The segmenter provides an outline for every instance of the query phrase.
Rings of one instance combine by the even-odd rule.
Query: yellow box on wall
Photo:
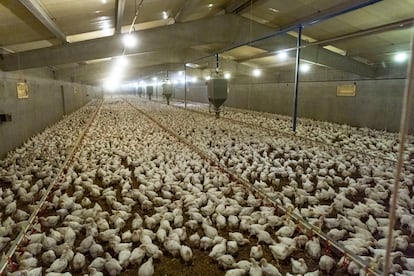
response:
[[[26,82],[18,82],[17,85],[17,95],[19,99],[26,98],[28,98],[28,86]]]
[[[356,85],[354,84],[350,84],[352,85],[338,85],[337,88],[337,96],[339,96],[354,97],[356,94]]]

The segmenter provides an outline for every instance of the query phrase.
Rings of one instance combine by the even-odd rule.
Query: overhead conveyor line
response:
[[[287,209],[278,202],[278,198],[270,198],[266,193],[266,192],[253,186],[249,181],[235,174],[222,164],[215,158],[206,153],[190,142],[165,126],[157,120],[153,118],[145,112],[141,110],[131,103],[124,99],[125,101],[141,114],[159,126],[159,127],[195,152],[206,161],[220,169],[220,171],[230,176],[234,180],[245,186],[249,190],[263,199],[271,203],[275,207],[287,215],[297,223],[304,227],[308,231],[316,235],[329,244],[329,246],[336,249],[342,254],[353,261],[359,266],[364,269],[372,275],[378,276],[382,275],[378,270],[371,267],[371,264],[364,261],[357,255],[350,251],[340,244],[330,238],[318,228],[308,222],[299,214]]]
[[[77,153],[86,134],[95,120],[100,111],[102,107],[102,101],[101,101],[94,114],[77,139],[74,144],[69,154],[66,158],[62,166],[57,174],[56,178],[48,187],[45,193],[40,200],[39,203],[29,218],[28,217],[27,223],[22,229],[18,235],[16,239],[9,243],[10,247],[8,251],[1,257],[0,264],[0,275],[2,275],[9,264],[12,257],[16,251],[18,249],[26,234],[28,232],[35,222],[39,212],[48,198],[52,190],[60,184],[63,180],[69,166],[73,163],[75,155]]]

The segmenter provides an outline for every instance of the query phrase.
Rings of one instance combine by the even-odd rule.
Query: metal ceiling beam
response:
[[[54,21],[46,12],[41,6],[37,0],[19,0],[19,2],[25,6],[43,25],[61,41],[66,43],[67,41],[66,36],[64,33]]]
[[[317,41],[303,45],[302,48],[308,48],[318,46],[325,46],[330,44],[333,42],[339,42],[344,40],[358,38],[358,37],[372,35],[385,32],[397,30],[402,30],[410,28],[414,25],[414,17],[409,19],[401,20],[396,22],[385,24],[380,26],[376,26],[371,28],[334,37],[319,41]],[[237,62],[243,62],[256,59],[261,58],[272,56],[277,54],[277,52],[273,51],[256,55],[248,58],[238,59]],[[362,52],[358,49],[354,54],[350,51],[346,51],[349,57]],[[309,50],[305,50],[305,56],[301,56],[305,59],[309,58],[309,55],[307,58],[306,54],[312,52]],[[400,44],[400,48],[407,48],[409,45],[409,43],[401,45]],[[317,61],[313,60],[315,62]]]
[[[298,19],[280,28],[281,29],[288,29],[299,25],[306,26],[310,26],[337,16],[371,5],[378,3],[384,0],[348,0],[343,3],[323,10]]]
[[[128,69],[123,76],[122,80],[124,81],[141,79],[155,74],[164,71],[174,71],[183,70],[185,64],[181,63],[165,63],[163,64],[159,64],[146,66],[142,66]],[[87,68],[86,70],[82,70],[74,76],[74,80],[78,82],[88,83],[92,83],[101,84],[104,79],[108,77],[109,67],[104,70],[96,70],[96,71],[91,68]],[[243,64],[238,63],[230,60],[221,60],[221,66],[225,72],[230,72],[234,76],[238,75],[251,76],[251,73],[254,68],[250,66]],[[201,78],[203,73],[210,70],[207,68],[201,68],[199,69],[189,68],[188,71],[198,71],[198,74],[192,73]]]
[[[233,13],[237,14],[242,13],[245,9],[253,7],[257,2],[261,1],[263,0],[233,0],[226,8],[226,13]]]
[[[162,64],[184,64],[186,60],[195,58],[201,55],[205,55],[206,53],[191,49],[183,49],[170,49],[162,51],[150,52],[131,56],[127,56],[128,64],[126,67],[126,71],[133,71],[140,68]],[[63,69],[57,70],[57,77],[60,79],[70,79],[70,77],[81,77],[90,78],[97,74],[102,74],[107,76],[115,65],[113,60],[81,65],[74,68]]]
[[[221,5],[215,5],[213,4],[210,8],[205,0],[186,0],[177,13],[174,17],[175,22],[186,22],[200,19],[209,16],[215,15],[221,12],[224,14],[224,10],[219,6]],[[206,10],[203,10],[207,12],[200,12],[200,8]],[[207,11],[208,8],[208,13]]]
[[[135,75],[137,79],[144,72],[144,68],[154,68],[157,66],[171,70],[182,67],[182,71],[186,60],[193,59],[202,55],[206,55],[206,53],[198,50],[190,49],[168,49],[168,50],[152,52],[148,53],[135,55],[127,57],[129,62],[124,71],[123,77],[131,76]],[[95,83],[101,84],[104,79],[110,76],[112,69],[116,64],[114,60],[83,65],[72,68],[57,70],[57,78],[63,80],[68,80],[72,78],[82,82]]]
[[[0,47],[0,54],[10,54],[15,52],[5,47]]]
[[[224,72],[230,72],[235,75],[237,74],[240,75],[249,75],[249,77],[252,73],[252,70],[256,68],[245,64],[240,63],[236,61],[228,59],[221,59],[220,62],[221,66],[220,66]]]
[[[185,60],[207,54],[196,50],[189,50],[185,51],[181,50],[176,53],[166,52],[157,52],[133,57],[132,56],[128,67],[122,80],[134,80],[149,76],[161,71],[172,71],[183,70]],[[80,67],[70,69],[66,69],[58,71],[58,78],[68,79],[72,76],[76,81],[90,83],[102,83],[102,80],[107,77],[113,64],[111,60],[106,62],[80,66]],[[220,58],[220,68],[225,72],[230,72],[234,75],[251,75],[251,73],[254,68],[248,65],[239,63],[229,59]],[[202,72],[208,71],[215,66],[215,60],[212,60],[209,68],[203,67],[199,69],[195,69],[187,67],[190,70]],[[180,58],[172,58],[168,56],[180,56]],[[199,73],[198,77],[202,77],[201,73]],[[275,70],[273,68],[267,71]]]
[[[200,5],[203,1],[201,0],[185,0],[184,4],[181,7],[177,13],[174,18],[175,20],[175,22],[183,22],[186,17],[196,6]]]
[[[207,55],[222,51],[233,45],[247,45],[246,37],[262,37],[274,32],[274,29],[234,14],[228,14],[195,21],[171,25],[135,32],[139,39],[139,46],[135,49],[126,53],[126,55],[146,53],[171,49],[203,48],[208,45],[212,46]],[[122,54],[123,48],[120,35],[51,47],[5,55],[0,60],[0,67],[4,71],[11,71],[44,66],[64,64],[96,59],[118,56]],[[317,63],[348,72],[357,72],[361,75],[371,77],[376,73],[374,68],[341,55],[329,51],[316,45],[313,50],[304,51],[302,58]],[[251,46],[263,49],[270,52],[280,49],[291,47],[295,45],[296,39],[287,35],[282,36],[271,36],[266,40],[260,40]],[[250,29],[255,32],[250,34]]]
[[[402,30],[406,29],[411,28],[414,26],[414,18],[410,18],[408,19],[402,20],[395,22],[382,25],[350,33],[323,40],[324,41],[317,41],[310,44],[314,45],[313,44],[321,45],[326,46],[324,45],[329,45],[329,43],[341,41],[353,38],[355,38],[363,36],[367,36],[390,31],[398,30]]]
[[[307,61],[333,68],[367,77],[375,77],[376,73],[375,67],[365,64],[355,60],[350,57],[341,55],[328,50],[320,46],[316,45],[309,47],[303,45],[300,58]],[[261,54],[248,58],[238,59],[237,62],[243,62],[275,55],[276,52],[282,50],[287,50],[288,52],[295,51],[296,47],[295,43],[297,39],[289,35],[285,35],[280,37],[276,37],[263,41],[258,42],[252,46],[268,51],[269,52]]]
[[[133,32],[139,39],[139,44],[137,48],[126,51],[126,55],[143,53],[168,49],[183,48],[189,48],[202,45],[214,45],[216,50],[246,41],[246,33],[249,29],[250,21],[239,16],[231,14],[216,16],[194,21],[164,26],[156,28]],[[4,71],[13,71],[17,70],[78,62],[88,60],[119,56],[123,53],[123,47],[120,34],[115,36],[101,38],[79,42],[4,55],[0,62],[0,68]],[[253,37],[262,36],[269,32],[269,28],[259,28],[257,30],[253,28]]]
[[[171,64],[167,63],[165,64],[161,64],[143,67],[132,68],[128,70],[123,74],[122,78],[122,82],[126,82],[131,81],[142,79],[148,76],[152,76],[158,74],[168,71],[170,72],[174,71],[183,70],[183,64],[179,63],[173,63]],[[77,82],[92,84],[97,85],[101,85],[108,76],[106,72],[100,71],[102,72],[97,72],[84,75],[79,75],[74,77],[74,81]]]
[[[300,20],[293,24],[281,27],[279,30],[274,30],[270,34],[260,37],[256,38],[252,38],[246,43],[242,43],[233,45],[223,50],[223,52],[227,51],[246,45],[252,45],[262,41],[271,39],[277,36],[283,35],[293,31],[297,31],[298,27],[309,26],[330,19],[334,17],[342,15],[374,4],[384,0],[364,0],[366,1],[358,0],[350,0],[353,1],[358,1],[359,3],[352,5],[345,4],[344,8],[341,10],[335,9],[325,13],[318,13],[313,17],[309,18],[307,17]]]
[[[301,56],[300,58],[317,64],[326,65],[332,68],[335,68],[343,71],[348,72],[362,76],[371,77],[369,78],[375,77],[377,72],[375,67],[361,63],[351,58],[345,57],[340,55],[324,49],[320,47],[308,47],[301,50]]]
[[[123,18],[125,7],[126,0],[116,0],[116,17],[115,32],[116,34],[120,34],[121,32],[121,30]]]

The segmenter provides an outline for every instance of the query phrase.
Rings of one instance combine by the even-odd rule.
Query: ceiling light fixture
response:
[[[408,56],[407,54],[403,52],[398,52],[400,53],[396,53],[394,56],[394,61],[399,62],[397,63],[401,63],[407,60]]]
[[[288,55],[286,51],[282,51],[277,54],[277,58],[281,60],[286,60],[288,57]]]
[[[104,30],[110,29],[111,26],[109,22],[107,21],[101,21],[101,28]]]
[[[168,19],[168,15],[166,11],[163,11],[162,13],[164,21],[166,19]]]
[[[210,76],[206,76],[205,79],[206,80],[208,81],[212,78]]]
[[[299,69],[300,69],[301,72],[306,73],[310,71],[310,65],[306,63],[302,64],[301,64]]]
[[[195,68],[199,68],[200,66],[200,65],[193,63],[186,63],[185,65],[186,67]]]
[[[124,66],[128,64],[128,60],[125,56],[121,56],[117,58],[116,59],[116,64],[120,66]]]
[[[119,79],[113,76],[104,80],[104,88],[110,91],[113,91],[118,88],[119,84]]]
[[[158,79],[157,77],[153,77],[152,79],[155,83]]]
[[[113,66],[112,71],[112,76],[118,77],[118,83],[120,80],[120,76],[122,75],[125,65],[127,65],[128,61],[125,57],[126,48],[131,48],[135,46],[137,42],[137,38],[132,34],[131,34],[134,29],[134,26],[138,16],[141,7],[144,0],[140,0],[139,5],[135,0],[135,14],[129,29],[128,33],[121,37],[124,48],[120,57],[116,58],[115,63],[116,66]],[[105,34],[112,35],[114,30],[110,25],[109,20],[105,20],[104,21],[105,17],[100,17],[102,20],[98,23],[100,23]],[[105,83],[113,82],[110,76]],[[107,0],[100,0],[103,4],[107,3]]]
[[[254,77],[258,77],[261,76],[262,72],[260,69],[254,69],[252,72],[252,73]]]
[[[268,10],[273,11],[271,12],[277,13],[280,11],[274,8],[268,8]]]
[[[209,5],[208,3],[208,8],[212,8],[213,6],[213,4],[211,2]]]
[[[112,31],[110,23],[106,20],[103,20],[99,22],[99,23],[101,27],[101,29],[104,35],[112,35],[113,33],[113,29]]]
[[[127,48],[131,48],[135,47],[137,43],[137,39],[136,38],[133,34],[129,33],[124,35],[123,36],[122,40],[125,47]]]
[[[224,78],[226,79],[230,79],[231,78],[231,74],[229,72],[225,72],[227,73],[224,73]]]

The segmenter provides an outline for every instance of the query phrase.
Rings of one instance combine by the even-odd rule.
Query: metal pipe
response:
[[[215,70],[217,74],[219,71],[219,55],[217,52],[215,56],[216,56],[216,67]]]
[[[343,14],[346,13],[354,11],[359,9],[382,1],[383,0],[371,0],[361,3],[355,5],[340,11],[333,12],[325,15],[320,16],[313,20],[311,20],[301,25],[309,25],[309,26],[332,18]]]
[[[356,38],[362,36],[371,35],[384,32],[395,30],[400,30],[412,27],[414,23],[414,17],[409,19],[403,20],[367,29],[345,34],[338,36],[322,40],[304,44],[301,45],[301,48],[303,48],[320,45],[325,46],[323,45],[328,45],[332,42],[336,42],[348,39]],[[246,58],[237,59],[234,61],[241,62],[245,62],[251,60],[275,55],[283,51],[285,52],[292,51],[296,49],[296,47],[286,48],[286,49],[258,54],[254,56]]]
[[[414,18],[409,18],[411,19],[407,19],[387,24],[370,28],[368,29],[358,31],[334,37],[320,41],[313,42],[306,45],[304,46],[323,45],[327,45],[328,43],[341,41],[342,40],[375,34],[385,32],[396,30],[401,30],[405,29],[410,28],[413,26],[414,22]]]
[[[411,101],[412,102],[414,83],[413,85],[414,75],[414,37],[412,37],[411,46],[411,60],[408,66],[407,77],[404,94],[403,98],[401,119],[400,126],[399,147],[398,156],[398,161],[396,165],[396,169],[394,179],[394,187],[393,191],[389,217],[390,221],[388,229],[388,236],[384,267],[384,275],[389,275],[389,272],[391,264],[391,260],[390,255],[392,250],[393,232],[396,220],[396,210],[398,199],[399,193],[400,177],[403,165],[404,159],[404,149],[407,137],[409,127],[410,115],[412,107]]]
[[[299,26],[298,29],[297,45],[296,54],[296,59],[295,78],[295,89],[294,94],[293,119],[292,131],[296,132],[297,118],[298,99],[299,79],[299,75],[300,57],[301,47],[300,49],[301,44],[302,28],[302,26]]]
[[[184,64],[184,81],[185,79],[184,84],[184,100],[185,110],[187,107],[187,75],[186,64]]]
[[[287,32],[295,30],[299,26],[310,26],[319,23],[337,16],[363,8],[376,3],[384,0],[369,0],[365,2],[357,4],[339,11],[334,12],[323,15],[314,19],[306,20],[304,22],[300,22],[294,25],[285,27],[281,30],[271,34],[251,41],[238,46],[237,45],[232,47],[232,48],[225,50],[223,50],[223,52],[228,51],[241,46],[254,43],[271,38],[275,36],[287,33]]]
[[[310,26],[332,18],[337,16],[342,15],[355,10],[366,7],[384,0],[368,0],[368,1],[351,6],[340,11],[329,13],[313,19],[305,20],[302,22],[298,22],[296,25],[288,26],[270,34],[265,36],[260,37],[256,39],[244,42],[231,46],[222,49],[219,53],[223,53],[234,49],[242,46],[249,45],[277,36],[288,33],[288,32],[296,30],[300,26]],[[208,58],[211,55],[209,55],[190,61],[191,62],[195,62],[202,59]]]
[[[243,12],[245,10],[250,7],[250,8],[260,0],[244,0],[240,1],[234,1],[228,6],[225,8],[226,13],[232,13],[239,14]]]
[[[138,15],[144,0],[141,0],[137,9],[136,1],[135,4],[135,14],[129,29],[128,34],[132,34],[131,33],[134,28],[135,23],[137,19]],[[115,29],[115,33],[119,33],[121,32],[121,26],[119,26],[119,32],[118,32],[117,27],[118,29],[118,25],[117,25]],[[122,56],[124,56],[126,51],[126,47],[125,46],[123,47]],[[116,22],[117,20],[116,24],[118,24],[118,20],[117,18]],[[125,3],[121,4],[124,6],[125,6]],[[119,6],[118,4],[117,6]],[[118,16],[116,17],[118,18]],[[122,12],[123,14],[123,11]]]
[[[115,28],[115,32],[116,34],[120,34],[121,32],[122,23],[125,7],[125,0],[116,0],[116,18],[115,23],[116,21]]]
[[[134,26],[140,10],[144,0],[141,0],[138,6],[138,7],[135,7],[136,11],[135,10],[135,15],[131,24],[130,28],[128,32],[130,34],[132,31]],[[136,2],[135,1],[135,6],[136,6]]]

